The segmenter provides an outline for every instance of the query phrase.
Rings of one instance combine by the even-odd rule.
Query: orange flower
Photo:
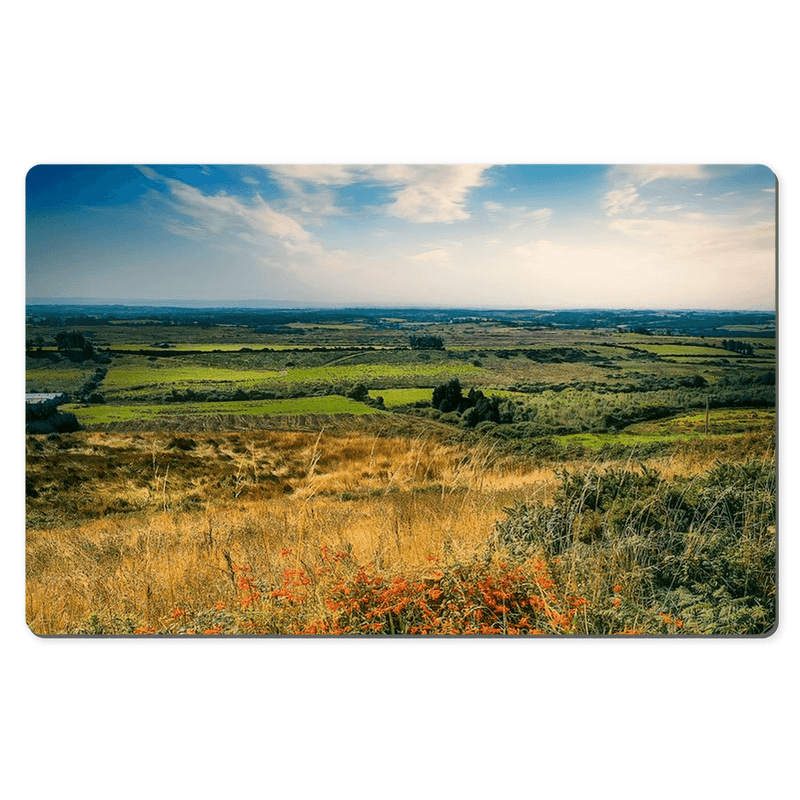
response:
[[[173,619],[177,619],[186,616],[186,611],[177,607],[173,610],[171,615]]]
[[[622,586],[619,584],[617,584],[613,586],[613,591],[616,592],[621,592],[622,590]]]
[[[220,600],[214,604],[214,608],[217,610],[223,610],[225,607],[224,601]]]
[[[291,555],[292,553],[291,549],[283,548],[280,552],[280,556],[282,557],[286,557]]]
[[[613,603],[615,607],[619,607],[621,603],[621,602],[620,598],[615,597],[613,600]]]
[[[222,628],[221,624],[217,624],[211,628],[204,630],[203,633],[205,635],[217,635],[222,633]]]

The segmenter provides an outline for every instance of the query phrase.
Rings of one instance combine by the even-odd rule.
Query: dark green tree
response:
[[[58,350],[63,352],[76,351],[81,351],[87,357],[94,355],[94,348],[85,336],[79,332],[74,330],[69,332],[62,331],[55,335],[55,339]]]

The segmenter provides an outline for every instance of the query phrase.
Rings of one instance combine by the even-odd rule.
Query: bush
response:
[[[411,335],[409,338],[409,344],[412,350],[430,350],[428,349],[440,350],[444,350],[444,343],[442,337],[434,335],[420,335],[422,336]]]
[[[62,413],[57,413],[43,419],[38,419],[30,420],[26,425],[26,434],[37,434],[68,433],[83,430],[83,426],[78,422],[77,417],[72,413],[64,412]]]
[[[369,396],[369,389],[362,383],[358,383],[350,388],[346,393],[346,397],[361,402],[365,401]]]
[[[611,597],[610,608],[598,609],[591,623],[597,633],[615,632],[615,626],[644,628],[644,632],[664,632],[665,617],[682,632],[709,634],[762,634],[776,623],[775,474],[774,465],[752,464],[741,466],[721,464],[702,477],[665,480],[654,470],[564,473],[553,504],[518,503],[496,527],[497,544],[520,558],[536,553],[557,563],[564,589],[588,598]]]

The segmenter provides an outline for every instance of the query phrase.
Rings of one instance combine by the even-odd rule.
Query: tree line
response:
[[[724,349],[746,355],[753,355],[754,351],[753,345],[749,343],[741,341],[724,339],[721,343]]]

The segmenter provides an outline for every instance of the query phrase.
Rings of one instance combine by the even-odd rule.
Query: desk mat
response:
[[[777,625],[776,501],[776,359],[777,179],[760,165],[470,165],[114,165],[36,165],[26,178],[26,621],[39,636],[655,636],[760,636]]]

